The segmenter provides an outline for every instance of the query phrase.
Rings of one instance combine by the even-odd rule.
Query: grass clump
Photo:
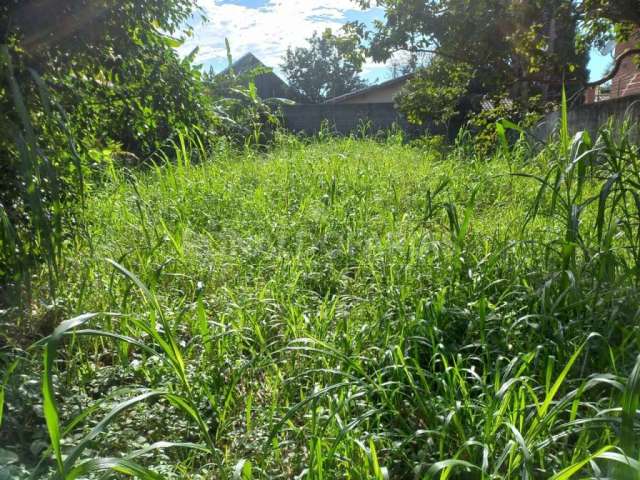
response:
[[[346,138],[304,143],[287,136],[268,154],[222,152],[205,163],[191,165],[184,146],[177,162],[142,173],[112,173],[105,186],[86,202],[87,239],[66,243],[55,320],[74,317],[20,356],[21,364],[7,382],[2,441],[20,457],[9,468],[76,478],[105,471],[144,478],[569,478],[578,474],[621,478],[637,476],[638,328],[638,150],[626,137],[604,132],[597,141],[562,133],[559,141],[536,153],[523,144],[484,160],[468,155],[463,144],[446,153],[403,145],[393,137],[383,141]],[[44,420],[25,422],[24,398],[36,406],[41,396],[28,394],[33,370],[43,374]],[[28,447],[44,439],[45,422],[53,440],[40,449]],[[36,304],[31,315],[48,318]],[[16,425],[26,426],[16,442]]]

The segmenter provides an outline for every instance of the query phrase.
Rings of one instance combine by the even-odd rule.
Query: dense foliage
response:
[[[26,352],[17,349],[7,356],[0,452],[7,463],[0,471],[12,478],[58,471],[65,478],[115,471],[141,478],[477,478],[569,478],[589,475],[633,479],[637,456],[640,332],[637,327],[639,271],[637,182],[640,171],[639,150],[624,133],[604,129],[596,143],[583,133],[572,139],[564,122],[557,141],[537,152],[521,140],[512,150],[505,141],[492,158],[474,156],[473,139],[447,149],[427,140],[412,148],[393,135],[380,143],[352,138],[306,143],[285,135],[267,156],[219,150],[211,162],[191,163],[200,147],[182,136],[175,146],[176,163],[134,175],[113,170],[109,182],[87,200],[87,235],[64,244],[63,289],[55,309],[39,305],[2,334],[14,348],[29,342],[11,334],[26,322],[49,336]]]
[[[235,71],[229,43],[227,39],[226,43],[228,66],[224,71],[216,74],[212,71],[205,75],[207,90],[210,98],[214,99],[214,111],[221,121],[219,133],[235,142],[248,146],[266,146],[272,141],[279,123],[277,115],[279,106],[285,102],[292,102],[282,98],[261,98],[256,83],[264,75],[268,75],[273,73],[271,68],[262,66],[247,69],[240,72]]]
[[[581,14],[586,30],[586,39],[589,41],[594,41],[598,44],[602,45],[604,41],[616,36],[620,39],[625,39],[640,26],[640,3],[636,0],[583,0],[576,2],[577,11]]]
[[[31,267],[48,259],[51,269],[51,287],[55,284],[56,250],[79,219],[70,205],[80,204],[94,173],[103,170],[110,162],[129,167],[157,160],[179,131],[197,125],[204,139],[219,122],[213,110],[199,70],[192,65],[193,55],[180,60],[175,50],[180,41],[171,37],[195,11],[191,0],[157,0],[145,2],[112,0],[26,1],[11,0],[0,5],[0,43],[3,47],[0,69],[0,225],[0,305],[5,295],[15,295],[15,287],[28,286]]]
[[[364,24],[350,24],[350,31],[358,33],[368,44],[367,51],[376,61],[388,60],[395,52],[402,51],[411,54],[432,54],[433,61],[418,71],[415,80],[399,98],[399,106],[413,122],[421,122],[427,119],[445,121],[455,115],[464,120],[484,109],[481,100],[497,103],[508,98],[521,119],[526,113],[545,110],[550,102],[558,102],[563,84],[571,97],[577,96],[588,83],[586,64],[590,47],[603,45],[615,36],[623,40],[639,27],[638,14],[640,7],[637,0],[605,1],[538,0],[527,2],[508,0],[443,0],[424,2],[382,0],[374,3],[385,8],[385,20],[376,22],[370,32]],[[362,6],[369,6],[375,2],[361,1]]]
[[[481,100],[496,101],[507,97],[523,112],[544,108],[544,102],[559,99],[562,83],[566,83],[571,93],[587,79],[585,51],[576,48],[578,17],[571,0],[539,0],[527,2],[508,0],[443,0],[425,2],[403,1],[380,1],[375,3],[385,8],[385,20],[375,22],[371,32],[363,24],[350,24],[350,30],[359,33],[368,43],[367,52],[377,61],[387,60],[397,51],[432,54],[433,61],[417,72],[415,80],[399,100],[400,107],[413,122],[420,122],[426,119],[445,121],[455,115],[461,115],[463,120],[482,109]],[[372,2],[364,1],[365,6]]]
[[[111,141],[119,144],[123,150],[141,156],[147,156],[160,147],[169,135],[169,129],[199,123],[204,126],[207,119],[207,103],[198,88],[199,74],[191,65],[189,59],[180,60],[173,48],[179,42],[168,35],[176,31],[193,12],[191,0],[156,0],[147,2],[102,0],[44,1],[12,1],[2,9],[0,20],[1,44],[8,45],[14,66],[16,80],[23,89],[29,106],[37,109],[37,100],[28,69],[32,69],[42,76],[54,93],[55,99],[66,109],[78,137],[103,145]],[[15,118],[11,95],[2,95],[2,118]],[[7,77],[3,74],[2,85],[7,86]]]
[[[288,48],[283,61],[282,68],[291,87],[299,93],[303,101],[315,103],[321,103],[325,100],[356,90],[365,86],[365,82],[359,77],[364,60],[364,56],[357,37],[353,35],[335,35],[329,28],[320,34],[316,32],[308,39],[309,47]]]

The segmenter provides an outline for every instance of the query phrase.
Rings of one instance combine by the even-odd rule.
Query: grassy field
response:
[[[35,340],[66,320],[51,336],[18,355],[20,361],[7,383],[0,451],[14,459],[4,470],[8,476],[31,470],[44,452],[39,475],[52,470],[67,478],[84,478],[101,471],[148,478],[306,478],[310,479],[457,478],[638,478],[637,408],[639,384],[638,271],[638,150],[626,143],[601,140],[596,146],[566,136],[538,153],[523,144],[489,158],[477,157],[461,144],[447,152],[406,145],[397,140],[328,139],[306,143],[285,136],[269,154],[221,152],[199,165],[190,165],[188,147],[178,152],[178,162],[142,173],[104,172],[109,179],[87,199],[84,234],[66,241],[56,304],[44,307],[37,289],[46,285],[37,279],[30,315]]]

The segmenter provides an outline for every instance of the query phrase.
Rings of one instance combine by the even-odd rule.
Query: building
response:
[[[631,95],[640,95],[640,67],[638,64],[638,56],[631,55],[627,57],[622,61],[618,70],[610,83],[596,87],[591,87],[585,90],[585,103],[589,104],[611,99],[623,97]],[[640,34],[637,34],[629,41],[617,44],[615,50],[615,58],[617,58],[627,50],[636,47],[640,41]]]
[[[264,99],[271,98],[292,98],[290,87],[277,75],[268,67],[255,56],[251,53],[247,53],[232,64],[231,68],[236,75],[240,76],[247,75],[257,69],[266,69],[265,73],[258,74],[253,80],[259,97]],[[222,76],[228,74],[230,69],[228,67],[217,75]]]
[[[325,102],[327,104],[393,104],[396,96],[412,76],[412,74],[407,74],[400,77],[383,82],[379,84],[368,87],[349,93],[338,96],[330,99]]]
[[[590,104],[608,100],[610,99],[611,84],[608,85],[592,87],[586,88],[584,94],[584,104]]]
[[[618,71],[612,81],[611,87],[610,98],[617,98],[631,95],[640,94],[640,68],[637,62],[637,57],[629,56],[623,60]],[[635,47],[640,39],[637,36],[628,42],[617,44],[615,51],[616,58],[630,48]]]

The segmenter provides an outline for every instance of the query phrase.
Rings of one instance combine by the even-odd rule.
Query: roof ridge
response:
[[[242,63],[248,60],[257,62],[258,66],[262,66],[268,68],[272,68],[269,67],[263,62],[254,54],[250,51],[247,52],[231,63],[231,65],[226,67],[217,74],[219,75],[228,73],[230,69],[234,69]]]
[[[374,85],[370,85],[363,88],[327,99],[324,103],[329,104],[344,100],[363,93],[368,91],[372,91],[381,88],[391,85],[397,82],[403,81],[413,76],[415,73],[408,73],[395,78],[390,79],[380,83]]]

